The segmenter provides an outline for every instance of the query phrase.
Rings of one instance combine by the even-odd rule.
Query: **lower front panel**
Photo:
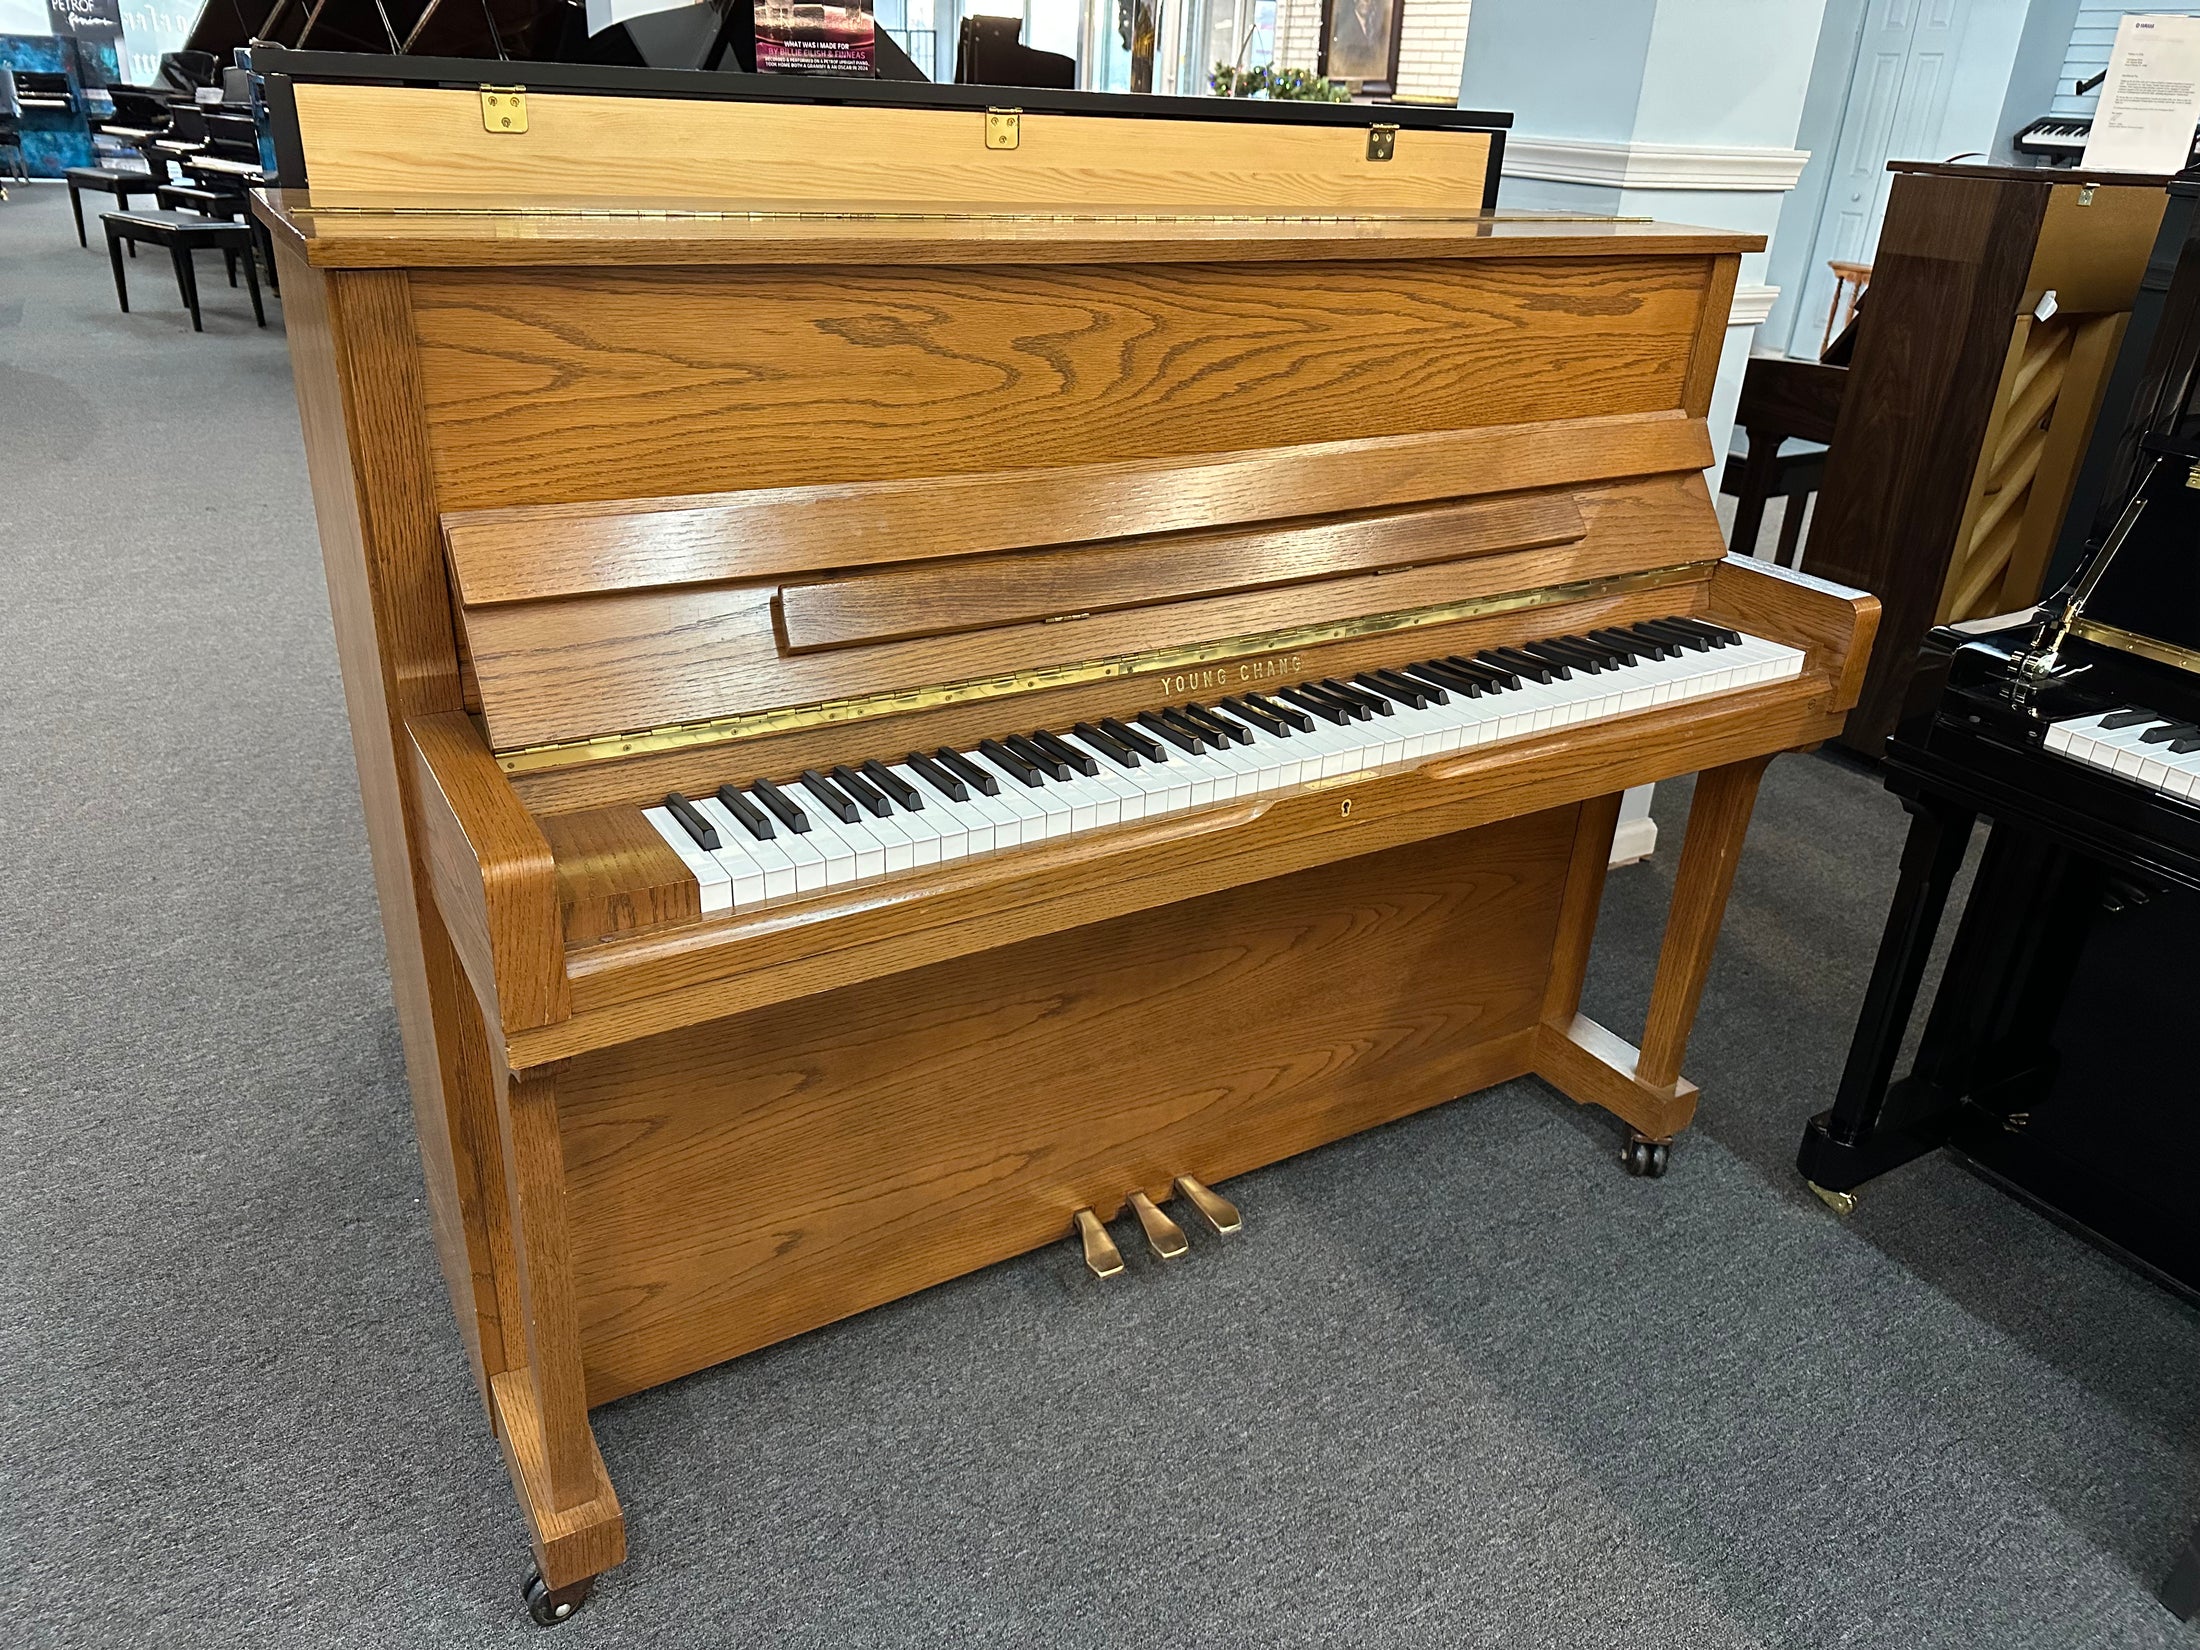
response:
[[[1253,884],[578,1058],[560,1079],[560,1112],[589,1401],[594,1404],[659,1383],[1065,1237],[1079,1206],[1112,1218],[1133,1189],[1163,1197],[1179,1172],[1216,1182],[1526,1071],[1549,964],[1577,809],[1568,807]]]

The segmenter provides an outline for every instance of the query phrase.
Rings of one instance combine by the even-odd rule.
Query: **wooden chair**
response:
[[[1828,266],[1837,279],[1821,343],[1822,354],[1840,331],[1844,330],[1854,318],[1858,300],[1871,282],[1872,270],[1871,264],[1842,260],[1828,260]]]
[[[1721,492],[1739,499],[1728,547],[1735,554],[1754,555],[1766,501],[1774,495],[1787,500],[1775,554],[1782,565],[1789,564],[1798,550],[1808,497],[1819,489],[1847,375],[1845,367],[1769,356],[1752,358],[1747,365],[1735,422],[1747,439],[1744,454],[1730,456],[1722,473]],[[1789,440],[1815,444],[1789,452],[1782,449]]]

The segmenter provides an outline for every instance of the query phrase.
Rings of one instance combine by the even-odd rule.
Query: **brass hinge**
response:
[[[1020,108],[989,108],[986,113],[984,137],[985,147],[991,150],[1016,150],[1020,142]]]
[[[1366,157],[1369,162],[1387,162],[1393,158],[1399,127],[1394,124],[1379,124],[1370,127],[1368,133]]]
[[[524,86],[484,86],[480,88],[482,119],[485,130],[494,133],[525,133],[528,129],[528,113]]]

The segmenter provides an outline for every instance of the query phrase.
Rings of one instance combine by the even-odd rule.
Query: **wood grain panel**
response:
[[[1474,214],[1483,202],[1491,143],[1487,131],[1402,131],[1390,162],[1368,161],[1366,128],[1024,113],[1016,150],[986,148],[983,112],[529,92],[525,134],[486,132],[480,97],[465,89],[300,83],[293,90],[314,199],[320,207],[483,207],[506,211],[528,206],[805,207],[896,211],[1053,209],[1078,211],[1377,212],[1413,207]]]
[[[413,285],[439,491],[446,509],[958,473],[1199,453],[1681,407],[1709,272],[1707,259],[1644,257],[1442,264],[942,270],[415,272]]]
[[[461,601],[473,606],[680,584],[719,582],[1373,510],[1444,499],[1705,469],[1712,459],[1703,423],[1667,412],[1328,442],[1206,457],[739,491],[714,495],[456,512],[444,518],[445,535]]]
[[[1575,542],[1587,533],[1580,510],[1570,492],[1524,496],[1259,529],[1187,534],[968,560],[782,586],[778,613],[785,647],[795,652],[958,632],[1062,616],[1154,606],[1184,598],[1303,583],[1338,576]]]
[[[1517,1073],[1537,1016],[1574,820],[1568,808],[1191,902],[609,1052],[573,1066],[560,1090],[589,1396],[600,1403],[1066,1236],[1076,1207],[1113,1215],[1133,1188],[1164,1198],[1177,1172],[1217,1181]],[[1095,1059],[1095,1049],[1134,1047],[1135,1063]]]
[[[1157,647],[1254,635],[1300,625],[1659,567],[1720,553],[1714,522],[1692,506],[1699,478],[1669,477],[1577,496],[1587,530],[1578,543],[1261,591],[1179,600],[1160,608],[1096,614],[1068,623],[1035,622],[975,632],[792,655],[783,652],[773,617],[774,586],[703,586],[467,610],[467,635],[491,740],[499,750],[784,706],[1132,654]]]

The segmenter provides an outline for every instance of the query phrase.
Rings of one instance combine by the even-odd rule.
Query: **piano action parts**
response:
[[[1744,236],[1630,222],[1496,219],[1482,212],[1499,126],[1445,110],[1372,161],[1366,129],[1280,107],[1195,121],[1159,99],[1022,111],[1019,149],[989,149],[982,105],[814,106],[528,93],[525,136],[485,132],[475,90],[322,80],[291,86],[307,189],[268,196],[426,1171],[447,1278],[532,1533],[546,1610],[624,1555],[624,1521],[589,1428],[588,1408],[1074,1234],[1095,1273],[1125,1266],[1106,1223],[1134,1210],[1156,1255],[1241,1223],[1214,1185],[1285,1156],[1530,1072],[1627,1125],[1635,1169],[1654,1174],[1697,1103],[1681,1063],[1760,772],[1772,754],[1831,737],[1858,689],[1876,612],[1870,597],[1721,556],[1704,423]],[[1670,925],[1638,1047],[1578,1012],[1620,790],[1701,770]],[[621,174],[572,154],[575,140],[630,145],[644,192],[691,203],[645,216],[557,206],[555,185]],[[628,117],[653,133],[749,122],[739,170],[704,145],[615,136]],[[509,187],[519,210],[437,209]],[[892,152],[888,184],[868,164],[789,166]],[[885,212],[863,201],[906,182],[913,205]]]

